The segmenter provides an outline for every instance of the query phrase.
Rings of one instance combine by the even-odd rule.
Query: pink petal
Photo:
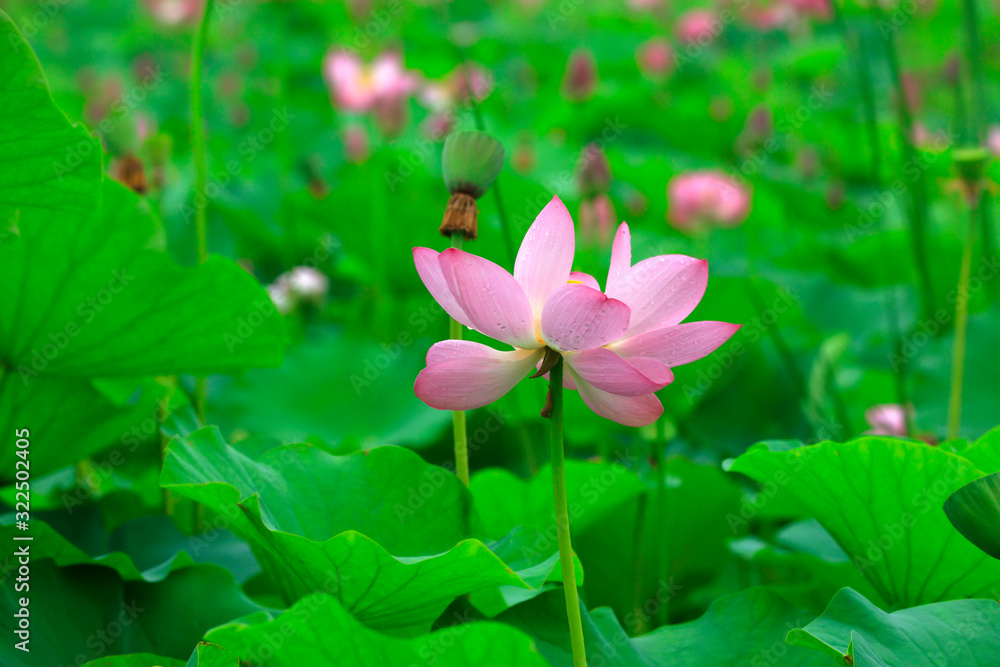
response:
[[[614,352],[606,348],[593,348],[564,356],[566,363],[589,384],[599,390],[622,396],[637,396],[654,392],[661,389],[673,380],[673,374],[665,364],[654,359],[642,358],[635,360],[626,360]]]
[[[468,317],[470,327],[486,335],[519,348],[534,349],[542,347],[543,343],[536,338],[534,317],[527,298],[518,282],[506,271],[495,263],[452,247],[439,254],[439,261],[445,281],[458,304]]]
[[[624,357],[653,357],[671,367],[687,364],[710,354],[729,339],[742,325],[711,321],[700,321],[665,327],[627,338],[613,344],[610,348]]]
[[[569,371],[577,385],[581,397],[589,408],[601,416],[627,426],[638,427],[645,426],[653,423],[659,418],[663,411],[662,404],[653,393],[645,394],[638,396],[621,396],[602,391],[585,381],[569,367]]]
[[[422,247],[414,247],[413,252],[414,261],[418,274],[432,296],[452,318],[468,327],[472,327],[468,316],[458,303],[445,281],[439,261],[439,253],[431,249]]]
[[[574,351],[598,347],[620,338],[628,328],[630,315],[628,307],[622,302],[609,298],[598,290],[579,284],[569,284],[557,289],[544,305],[541,321],[542,337],[548,345],[559,351]]]
[[[569,281],[579,283],[594,289],[600,291],[600,287],[598,281],[592,276],[586,273],[574,271],[570,273]]]
[[[492,359],[498,354],[504,353],[474,341],[447,339],[434,344],[428,351],[425,362],[429,366],[442,361],[457,358],[483,358]]]
[[[631,310],[632,314],[628,335],[633,336],[654,329],[677,324],[690,314],[701,300],[707,286],[708,272],[707,261],[681,255],[664,255],[651,258],[638,263],[607,289],[608,296],[625,302]]]
[[[442,358],[429,365],[418,374],[414,387],[416,395],[429,406],[439,409],[454,410],[467,410],[485,406],[497,400],[509,391],[532,370],[543,354],[540,350],[518,350],[506,352],[497,351],[481,344],[464,341],[468,356],[453,356],[458,349],[451,344],[460,341],[445,341],[434,346],[443,345],[449,349],[428,352],[428,358]]]
[[[622,277],[631,267],[631,246],[630,231],[627,224],[623,222],[619,227],[613,243],[608,276],[607,283],[608,289]]]
[[[525,292],[536,316],[540,315],[543,307],[550,294],[567,283],[571,270],[575,247],[575,240],[573,222],[569,212],[558,197],[553,197],[549,204],[540,212],[524,237],[515,261],[514,276]]]

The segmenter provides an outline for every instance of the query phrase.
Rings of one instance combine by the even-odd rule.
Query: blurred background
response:
[[[451,130],[480,128],[501,140],[507,156],[496,185],[480,200],[479,237],[464,248],[509,268],[524,232],[553,194],[567,203],[578,228],[577,270],[605,276],[612,233],[622,219],[632,228],[634,259],[678,252],[710,260],[708,294],[690,319],[742,322],[743,330],[711,356],[676,370],[676,381],[659,393],[666,412],[658,426],[632,430],[597,417],[575,396],[567,397],[567,445],[573,457],[618,460],[647,482],[651,442],[668,441],[673,501],[691,511],[672,519],[671,534],[687,545],[671,562],[684,588],[671,612],[678,619],[694,617],[720,592],[793,573],[732,565],[748,554],[726,544],[747,531],[724,520],[740,509],[748,490],[718,465],[762,439],[847,440],[866,432],[911,435],[935,444],[945,433],[959,259],[970,214],[956,180],[952,150],[976,144],[1000,152],[995,112],[1000,24],[994,3],[977,3],[978,56],[971,59],[959,3],[914,0],[871,7],[820,0],[472,2],[215,0],[205,58],[210,251],[235,258],[265,286],[283,315],[290,340],[282,367],[209,380],[208,421],[248,449],[305,440],[340,454],[391,443],[411,447],[432,463],[451,465],[451,414],[428,408],[412,394],[429,345],[448,336],[448,319],[419,282],[410,257],[412,246],[448,247],[437,231],[449,196],[441,177],[441,144]],[[188,94],[191,43],[203,6],[196,0],[33,2],[0,2],[36,50],[59,106],[104,142],[108,174],[147,196],[164,223],[170,251],[183,264],[196,263]],[[976,212],[962,436],[975,437],[997,424],[994,344],[1000,334],[995,219],[988,193]],[[501,402],[469,414],[472,471],[498,466],[527,479],[547,461],[543,381],[525,381]],[[624,616],[632,599],[604,573],[637,567],[634,589],[655,590],[656,582],[629,555],[589,558],[642,527],[644,495],[608,493],[577,529],[589,607],[610,604]]]

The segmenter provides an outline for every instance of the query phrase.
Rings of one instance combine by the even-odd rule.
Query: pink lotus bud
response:
[[[606,192],[610,186],[612,176],[609,162],[605,153],[596,143],[590,143],[583,150],[577,164],[577,181],[580,192],[585,198],[600,193]]]
[[[609,196],[603,192],[592,197],[584,198],[581,202],[578,217],[580,223],[582,240],[586,243],[605,243],[610,239],[611,231],[618,222],[613,204]]]
[[[989,151],[995,157],[1000,157],[1000,125],[992,125],[988,128],[986,144]]]
[[[289,284],[292,294],[302,301],[307,301],[318,304],[324,300],[329,289],[329,281],[325,274],[313,267],[305,266],[294,267],[287,275]]]
[[[433,141],[443,141],[453,128],[455,119],[454,115],[448,112],[435,112],[425,119],[421,126],[421,131],[424,136]]]
[[[835,181],[828,186],[825,193],[825,202],[828,208],[835,211],[841,208],[846,200],[846,194],[844,184],[839,181]]]
[[[952,53],[946,60],[942,70],[942,76],[945,82],[949,85],[954,85],[960,80],[962,69],[962,61],[960,55]]]
[[[681,16],[678,20],[676,27],[676,33],[679,40],[683,43],[689,45],[697,44],[702,46],[706,46],[722,33],[724,27],[717,14],[714,10],[706,9],[692,9]]]
[[[165,26],[172,27],[183,25],[194,25],[201,16],[205,0],[146,0],[144,4],[149,12],[156,21]]]
[[[820,157],[818,152],[813,146],[806,146],[796,155],[796,166],[799,173],[803,179],[808,181],[815,179],[819,172],[820,164]]]
[[[344,147],[344,151],[347,161],[354,164],[360,164],[366,161],[369,156],[369,144],[367,132],[363,126],[359,125],[350,125],[345,127],[342,133],[342,139]]]
[[[523,133],[519,139],[511,158],[511,166],[517,172],[523,174],[532,171],[536,165],[536,159],[533,142],[530,136]]]
[[[923,107],[923,101],[922,86],[917,76],[913,73],[904,73],[902,76],[902,86],[906,102],[911,112],[917,112]]]
[[[669,183],[667,192],[669,205],[668,220],[676,229],[689,233],[705,226],[732,227],[737,226],[743,222],[749,214],[751,199],[749,191],[735,180],[723,173],[714,171],[697,171],[677,176]]]
[[[580,102],[589,99],[593,94],[597,85],[597,69],[595,60],[590,51],[582,49],[573,52],[568,62],[562,86],[565,97],[573,102]]]
[[[832,10],[829,4],[830,0],[786,0],[797,15],[803,18],[811,18],[825,21],[832,18]]]
[[[493,90],[495,83],[493,73],[475,63],[469,63],[465,66],[459,66],[450,76],[452,82],[454,103],[464,104],[474,98],[477,102],[486,99]]]
[[[666,0],[629,0],[629,5],[634,9],[642,11],[650,11],[659,9],[666,6]]]
[[[904,437],[908,436],[907,421],[907,409],[898,404],[883,404],[870,407],[865,413],[865,420],[871,428],[865,434]]]
[[[639,68],[646,77],[655,80],[661,80],[669,76],[673,71],[676,63],[674,51],[668,40],[661,38],[654,38],[641,45],[636,54],[636,60]]]

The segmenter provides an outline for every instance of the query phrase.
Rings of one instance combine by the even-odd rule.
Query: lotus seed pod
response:
[[[465,130],[451,133],[445,141],[442,157],[442,168],[445,184],[452,196],[459,193],[470,195],[474,199],[480,198],[490,187],[498,175],[504,160],[504,149],[498,140],[483,132]]]

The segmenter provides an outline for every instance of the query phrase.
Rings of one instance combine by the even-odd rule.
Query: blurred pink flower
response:
[[[800,17],[827,20],[832,18],[832,10],[830,6],[830,0],[785,0],[788,4]]]
[[[986,142],[987,148],[994,157],[1000,157],[1000,125],[991,125],[988,129]]]
[[[578,49],[571,54],[565,73],[562,87],[564,94],[569,100],[578,102],[587,100],[592,96],[597,86],[598,76],[596,62],[591,52],[585,49]]]
[[[342,140],[344,147],[344,152],[348,161],[354,164],[360,164],[366,161],[369,156],[369,143],[368,134],[364,126],[353,124],[345,127],[342,132]]]
[[[907,437],[907,410],[900,404],[883,404],[873,406],[865,411],[865,420],[871,428],[865,434]]]
[[[751,203],[751,194],[746,188],[724,173],[713,171],[697,171],[677,176],[670,181],[667,192],[669,205],[668,220],[676,229],[686,232],[693,232],[704,226],[735,227],[742,223],[749,214]]]
[[[203,12],[204,0],[145,0],[144,4],[154,19],[163,25],[171,27],[183,24],[192,25],[197,22]]]
[[[589,197],[584,198],[581,202],[578,214],[582,240],[586,243],[606,243],[610,237],[610,230],[618,222],[614,206],[609,196],[602,192]]]
[[[707,45],[722,32],[723,26],[716,11],[708,9],[692,9],[680,16],[675,27],[677,37],[683,44],[694,44]]]
[[[459,66],[442,79],[434,81],[427,81],[420,90],[419,98],[422,103],[433,111],[447,111],[452,109],[456,106],[468,103],[473,97],[477,102],[485,99],[492,93],[495,83],[493,73],[475,63],[469,63],[467,67]]]
[[[365,63],[356,54],[338,49],[328,52],[323,65],[324,77],[335,105],[346,111],[366,112],[374,110],[377,105],[388,105],[398,100],[404,100],[416,88],[417,78],[404,68],[402,57],[396,52],[381,53],[372,63]]]
[[[669,41],[663,38],[654,38],[642,44],[637,51],[636,60],[639,68],[646,77],[655,80],[661,80],[669,76],[673,71],[676,63],[674,51]]]
[[[673,381],[671,367],[685,364],[710,354],[733,335],[740,326],[722,322],[681,323],[701,300],[707,285],[707,262],[680,255],[657,256],[632,265],[629,226],[621,224],[613,245],[605,293],[591,275],[571,271],[575,249],[573,222],[562,201],[555,197],[538,215],[527,233],[516,258],[513,275],[492,262],[453,248],[439,253],[428,248],[413,248],[418,274],[434,298],[457,321],[513,348],[504,352],[472,341],[445,340],[430,347],[426,365],[415,381],[415,395],[437,409],[466,410],[485,406],[503,396],[538,366],[549,350],[562,356],[566,366],[564,387],[579,391],[584,402],[599,415],[631,427],[652,424],[664,411],[654,392]]]

